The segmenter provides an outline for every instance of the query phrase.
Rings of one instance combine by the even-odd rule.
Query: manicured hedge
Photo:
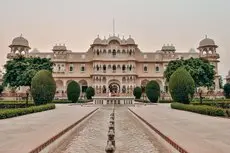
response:
[[[2,119],[14,117],[28,114],[33,113],[40,112],[48,110],[55,109],[55,104],[47,104],[45,105],[33,106],[25,108],[8,109],[1,109],[0,112],[0,119]]]
[[[219,102],[211,101],[205,101],[203,102],[202,103],[202,104],[199,102],[193,102],[190,104],[196,105],[204,105],[218,107],[225,109],[230,109],[230,102],[224,101]]]
[[[10,104],[6,103],[0,103],[0,109],[4,109],[17,108],[22,108],[34,106],[36,104],[31,103],[27,104],[23,103],[8,103]]]
[[[215,116],[227,116],[226,111],[227,110],[223,110],[225,109],[209,106],[201,105],[197,106],[199,105],[192,105],[177,103],[172,103],[171,106],[171,108],[175,109],[188,111],[197,113],[206,115]]]

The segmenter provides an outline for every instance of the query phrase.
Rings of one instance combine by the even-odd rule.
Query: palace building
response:
[[[218,69],[219,55],[216,50],[218,47],[212,39],[206,38],[200,41],[197,51],[193,49],[183,52],[178,52],[174,45],[164,45],[161,49],[154,52],[145,52],[139,49],[137,44],[131,36],[126,39],[114,35],[107,38],[102,39],[98,37],[92,43],[87,51],[79,52],[70,51],[64,44],[55,45],[50,52],[40,52],[36,49],[30,50],[29,42],[21,36],[14,39],[9,47],[11,49],[7,56],[8,60],[19,54],[21,54],[27,57],[35,57],[50,58],[54,62],[53,71],[53,76],[56,82],[57,88],[57,92],[56,96],[66,97],[66,91],[68,83],[72,80],[77,81],[80,85],[83,93],[89,85],[95,88],[96,96],[108,95],[111,93],[121,96],[132,96],[133,89],[137,86],[145,86],[149,80],[156,80],[159,84],[162,92],[168,92],[168,87],[162,72],[166,69],[168,63],[172,60],[193,58],[204,58],[210,61],[215,67],[216,74],[215,77],[215,89],[219,89],[219,80]]]

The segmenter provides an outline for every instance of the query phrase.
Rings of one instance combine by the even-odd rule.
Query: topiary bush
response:
[[[36,73],[36,75],[32,78],[31,87],[31,93],[35,104],[38,105],[45,104],[51,102],[54,98],[56,90],[56,84],[52,76],[52,73],[50,71],[46,70],[41,70]]]
[[[226,83],[224,86],[224,94],[226,98],[230,98],[230,83]]]
[[[147,96],[150,101],[151,102],[155,103],[157,102],[159,97],[160,97],[160,87],[158,83],[156,81],[152,80],[153,81],[148,82],[146,86],[145,91]]]
[[[72,81],[68,84],[67,89],[67,94],[68,100],[72,102],[72,103],[76,103],[78,101],[80,94],[80,86],[76,81]]]
[[[135,96],[135,99],[140,99],[142,94],[142,89],[139,87],[135,87],[133,91],[133,95]]]
[[[95,91],[94,88],[90,86],[90,88],[89,86],[86,90],[86,95],[87,99],[93,99],[91,98],[95,95]]]
[[[195,84],[193,79],[189,73],[182,67],[180,68],[179,68],[174,72],[170,78],[169,83],[169,87],[170,93],[172,97],[173,101],[186,104],[189,104],[193,97],[195,90]]]

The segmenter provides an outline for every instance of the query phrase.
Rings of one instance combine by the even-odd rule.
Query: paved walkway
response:
[[[190,112],[176,110],[170,108],[170,105],[166,104],[157,104],[159,105],[144,106],[134,107],[130,107],[133,111],[150,123],[164,134],[168,136],[178,144],[191,153],[230,153],[230,120],[222,118],[206,116]]]
[[[22,116],[3,120],[0,120],[0,153],[24,153],[28,152],[58,133],[65,128],[74,123],[95,109],[97,107],[82,107],[78,105],[69,106],[67,105],[57,105],[56,109],[48,111],[37,113]]]

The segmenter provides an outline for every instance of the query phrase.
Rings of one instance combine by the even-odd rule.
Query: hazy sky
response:
[[[30,41],[30,48],[37,48],[41,51],[50,51],[55,43],[65,43],[68,49],[75,51],[86,51],[98,34],[103,38],[104,36],[108,37],[112,32],[112,21],[115,17],[116,25],[116,33],[127,38],[130,34],[134,38],[140,49],[147,52],[153,52],[161,48],[163,44],[172,43],[175,45],[178,52],[187,51],[191,48],[197,48],[199,42],[207,34],[209,38],[213,38],[219,47],[217,51],[220,55],[219,71],[221,75],[225,76],[230,68],[230,0],[111,0],[21,0],[0,0],[0,53],[1,51],[0,62],[1,66],[5,63],[7,53],[11,50],[8,48],[13,38],[21,35]]]

